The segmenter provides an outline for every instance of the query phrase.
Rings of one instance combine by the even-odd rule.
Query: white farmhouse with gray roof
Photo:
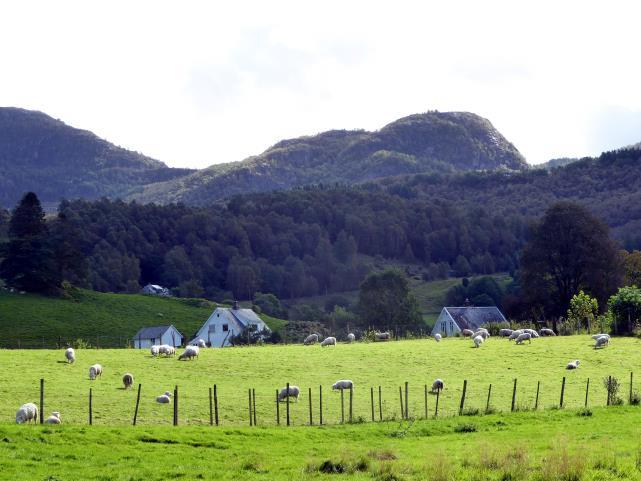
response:
[[[232,345],[230,341],[231,337],[240,334],[245,328],[255,325],[258,331],[269,330],[269,328],[257,315],[252,309],[239,308],[238,304],[236,301],[231,308],[218,307],[205,322],[189,344],[196,344],[198,339],[202,339],[212,347],[224,347]]]
[[[444,307],[441,312],[432,330],[432,336],[437,333],[446,336],[453,336],[465,329],[475,330],[485,324],[492,322],[505,322],[506,320],[500,310],[496,307]]]
[[[148,348],[154,345],[166,344],[176,347],[181,346],[183,341],[183,335],[172,325],[166,325],[164,326],[153,326],[140,329],[133,338],[135,348]]]

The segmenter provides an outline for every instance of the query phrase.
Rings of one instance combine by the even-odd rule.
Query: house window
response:
[[[450,332],[453,332],[454,330],[454,325],[453,321],[450,321]]]
[[[223,326],[222,327],[224,332],[227,332],[229,329],[228,324],[223,324]]]
[[[444,321],[442,321],[441,326],[441,331],[445,332],[446,330],[446,322]]]

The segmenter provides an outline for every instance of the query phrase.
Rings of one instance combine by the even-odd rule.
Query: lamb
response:
[[[509,336],[508,340],[515,340],[525,331],[521,330],[514,330],[510,336]]]
[[[28,423],[32,421],[37,424],[38,414],[38,408],[35,403],[26,403],[21,406],[16,413],[16,423],[21,424],[26,422]]]
[[[391,338],[391,334],[388,332],[376,332],[375,335],[375,341],[389,341]]]
[[[152,345],[150,349],[150,352],[153,357],[157,357],[159,354],[160,350],[160,346],[158,345]]]
[[[315,344],[317,341],[318,343],[319,338],[318,334],[310,334],[304,339],[303,343],[304,345],[308,345]]]
[[[51,416],[50,416],[43,422],[46,424],[61,424],[60,413],[61,412],[54,411],[56,412],[52,412]]]
[[[132,387],[134,383],[134,379],[133,375],[129,373],[125,373],[122,379],[125,390]]]
[[[521,334],[516,338],[516,344],[521,344],[526,340],[527,340],[531,343],[532,334],[525,332]]]
[[[594,348],[596,349],[602,347],[603,347],[609,344],[610,340],[609,336],[601,336],[596,338]]]
[[[465,337],[473,337],[475,332],[469,329],[463,329],[461,332],[464,338]]]
[[[575,360],[570,362],[566,365],[566,369],[569,370],[573,370],[578,369],[580,362],[579,360]]]
[[[475,345],[475,347],[479,348],[482,343],[484,342],[484,338],[480,335],[478,335],[474,337],[473,341]]]
[[[300,394],[300,390],[298,386],[296,386],[290,385],[289,388],[289,392],[286,386],[285,388],[284,388],[279,392],[278,399],[279,402],[291,397],[295,398],[297,402]]]
[[[433,393],[442,391],[444,388],[444,382],[440,379],[436,379],[433,383],[431,387],[431,392]]]
[[[347,342],[350,343],[354,342],[356,338],[355,334],[351,333],[350,332],[347,336]]]
[[[335,337],[328,337],[322,341],[320,345],[322,347],[332,345],[336,346],[337,342]]]
[[[103,369],[101,365],[99,364],[93,364],[89,369],[89,376],[90,380],[95,380],[96,378],[97,377],[102,375]]]
[[[551,329],[547,328],[542,328],[541,330],[540,328],[539,334],[542,336],[556,336],[555,332]]]
[[[171,393],[168,391],[167,390],[164,394],[157,397],[156,398],[156,402],[158,403],[165,404],[170,402],[171,398]]]
[[[509,337],[514,331],[511,329],[500,329],[499,334],[499,336],[504,337]]]
[[[199,347],[197,346],[191,346],[191,345],[186,347],[182,354],[178,357],[178,360],[182,360],[186,359],[193,360],[193,358],[197,358],[199,355]]]
[[[174,346],[164,344],[159,346],[159,355],[163,355],[167,357],[175,355],[176,351]]]
[[[70,347],[66,349],[65,354],[66,359],[68,363],[74,363],[75,361],[75,352],[73,348],[71,347]]]
[[[353,381],[349,380],[340,380],[338,381],[332,385],[332,390],[346,390],[353,389],[354,385]]]
[[[440,333],[436,333],[434,336],[434,338],[436,342],[440,342],[442,338],[441,334]]]

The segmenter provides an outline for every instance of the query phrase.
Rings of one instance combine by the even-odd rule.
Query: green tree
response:
[[[415,297],[410,293],[408,281],[401,271],[390,269],[380,273],[370,274],[360,286],[358,310],[361,323],[364,327],[371,326],[381,329],[391,329],[398,326],[408,329],[415,329],[422,326],[422,320]]]
[[[624,251],[622,253],[623,264],[625,276],[624,281],[625,285],[641,285],[641,251],[635,250],[631,252]]]
[[[257,292],[254,297],[253,302],[254,305],[259,307],[262,312],[270,316],[285,319],[287,318],[287,310],[282,306],[280,301],[274,294]]]
[[[580,289],[579,293],[574,295],[570,301],[570,306],[567,312],[567,318],[569,322],[579,330],[585,325],[588,333],[589,333],[598,313],[598,299],[592,298],[581,290]]]
[[[43,210],[37,197],[34,193],[30,192],[24,196],[14,211],[9,224],[9,242],[4,251],[4,258],[0,266],[0,275],[10,286],[29,292],[52,292],[58,289],[61,281],[60,275],[55,264],[53,250],[47,237],[48,231]]]
[[[635,286],[620,287],[616,294],[610,297],[608,304],[608,308],[612,315],[613,324],[612,326],[615,334],[631,334],[641,321],[641,290]]]

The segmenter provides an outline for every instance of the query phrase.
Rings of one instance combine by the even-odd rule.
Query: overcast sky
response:
[[[116,144],[145,153],[172,166],[198,167],[238,160],[260,152],[281,139],[316,133],[329,129],[377,129],[402,116],[434,109],[472,111],[489,119],[533,163],[564,156],[583,156],[641,141],[641,70],[638,2],[505,1],[435,2],[307,1],[145,2],[141,1],[73,2],[60,0],[40,2],[20,1],[0,5],[0,105],[41,110],[76,127],[88,129]]]

